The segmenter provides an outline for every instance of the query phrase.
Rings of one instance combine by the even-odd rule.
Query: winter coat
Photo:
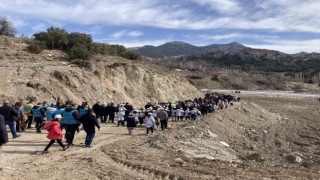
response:
[[[60,128],[60,124],[59,121],[49,121],[44,127],[44,129],[48,131],[49,133],[47,137],[47,138],[51,140],[62,139],[63,137],[63,136],[62,132]]]
[[[146,123],[146,128],[149,128],[154,126],[155,122],[155,120],[152,116],[150,117],[147,116],[145,119]]]
[[[136,125],[135,118],[133,117],[128,117],[127,119],[126,117],[127,127],[136,127]]]
[[[0,115],[0,146],[2,146],[2,145],[7,143],[8,141],[8,134],[6,128],[5,120],[3,115]]]
[[[89,130],[94,130],[96,125],[97,128],[100,128],[100,126],[96,117],[90,113],[88,113],[82,116],[81,117],[79,121],[83,124],[83,128],[86,130],[91,129]]]
[[[5,121],[13,121],[17,118],[18,114],[18,113],[13,107],[8,105],[3,105],[5,106],[0,107],[0,114],[4,116]]]

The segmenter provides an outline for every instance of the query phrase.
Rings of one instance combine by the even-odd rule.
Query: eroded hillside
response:
[[[1,77],[0,82],[2,85],[0,92],[1,99],[17,100],[17,98],[23,98],[34,96],[41,100],[46,100],[50,102],[59,97],[65,100],[69,99],[78,102],[87,101],[91,103],[98,100],[102,102],[108,102],[113,101],[120,102],[124,101],[133,103],[139,105],[149,101],[156,102],[175,100],[188,99],[201,96],[200,92],[186,80],[167,72],[163,72],[153,65],[140,62],[129,61],[119,57],[107,56],[97,56],[89,61],[68,61],[66,54],[59,51],[52,51],[46,50],[39,55],[31,54],[26,51],[27,44],[21,39],[17,39],[2,37],[0,43],[0,75]]]

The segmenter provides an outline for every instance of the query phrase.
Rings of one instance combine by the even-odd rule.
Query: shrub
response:
[[[211,80],[214,81],[219,81],[219,79],[218,75],[215,75],[211,77]]]
[[[68,36],[68,42],[66,50],[69,50],[75,47],[81,47],[85,49],[89,50],[92,46],[93,41],[91,35],[86,34],[82,33],[74,32],[76,33],[70,33]]]
[[[6,17],[2,16],[0,16],[0,35],[11,36],[15,36],[16,32],[16,30],[13,25],[12,22],[9,21]]]
[[[39,41],[33,41],[28,47],[29,52],[37,54],[39,54],[43,51],[45,46],[43,42]]]
[[[58,28],[51,27],[47,29],[47,32],[42,32],[34,34],[35,39],[39,41],[45,42],[46,47],[50,49],[59,49],[64,50],[68,44],[68,34],[66,30]]]
[[[80,59],[85,60],[89,59],[92,55],[90,51],[86,48],[81,46],[79,47],[73,47],[69,50],[67,52],[69,56],[69,57],[71,60],[74,59]]]
[[[127,52],[123,52],[121,55],[121,57],[132,60],[136,60],[140,57],[139,54],[136,53],[131,51],[125,51]]]

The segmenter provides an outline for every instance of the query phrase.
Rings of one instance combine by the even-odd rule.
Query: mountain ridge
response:
[[[158,46],[146,45],[141,47],[129,48],[129,49],[149,58],[157,58],[172,57],[187,56],[203,54],[209,53],[220,52],[220,51],[228,53],[238,53],[244,51],[251,51],[249,50],[256,51],[265,52],[266,54],[271,52],[274,53],[286,55],[294,57],[306,58],[315,57],[320,57],[320,53],[316,52],[312,52],[310,53],[302,51],[303,52],[295,53],[291,54],[275,50],[265,49],[261,49],[253,48],[249,47],[237,42],[233,42],[224,44],[211,44],[202,46],[198,46],[194,45],[181,41],[171,41],[173,42],[168,42]]]

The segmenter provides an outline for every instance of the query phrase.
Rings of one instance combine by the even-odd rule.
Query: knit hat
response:
[[[55,115],[54,119],[62,119],[62,116],[60,114],[56,114],[58,115]]]

